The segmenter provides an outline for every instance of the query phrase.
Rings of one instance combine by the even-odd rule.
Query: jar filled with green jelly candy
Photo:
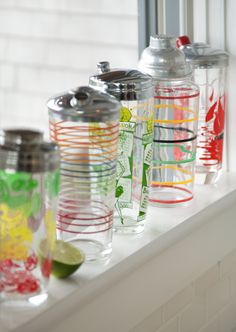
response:
[[[144,230],[149,195],[150,167],[152,160],[153,134],[153,92],[152,79],[149,75],[143,74],[139,71],[134,69],[114,69],[110,70],[108,62],[100,62],[98,65],[99,73],[90,77],[89,83],[93,88],[105,91],[113,95],[121,102],[120,117],[118,157],[118,161],[116,179],[116,196],[114,230],[123,233],[140,233]]]
[[[0,132],[0,301],[8,305],[18,305],[25,301],[31,304],[36,304],[47,298],[47,289],[52,265],[51,258],[55,237],[55,219],[59,182],[59,155],[57,146],[52,143],[44,142],[40,132],[29,130],[11,129]]]

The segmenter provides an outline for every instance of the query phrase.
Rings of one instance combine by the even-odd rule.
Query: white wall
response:
[[[142,323],[133,328],[131,332],[233,332],[236,326],[236,251],[233,251],[217,264],[213,266],[201,276],[195,280],[175,296],[145,319]]]
[[[137,0],[5,0],[0,0],[0,127],[19,126],[39,128],[47,132],[47,110],[45,104],[47,99],[52,95],[79,85],[87,84],[89,75],[96,71],[96,62],[108,59],[113,67],[136,67],[138,56],[138,33],[137,10]]]

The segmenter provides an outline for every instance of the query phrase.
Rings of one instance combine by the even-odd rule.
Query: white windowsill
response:
[[[74,332],[76,327],[81,331],[97,332],[104,331],[128,331],[193,280],[199,276],[236,247],[236,222],[234,221],[236,212],[236,173],[224,174],[216,186],[196,186],[194,203],[186,208],[149,208],[147,223],[144,233],[139,236],[123,236],[115,234],[113,241],[113,253],[112,260],[106,265],[84,264],[71,279],[63,280],[51,279],[49,299],[45,304],[33,310],[7,310],[0,307],[0,331],[34,332],[41,331]]]

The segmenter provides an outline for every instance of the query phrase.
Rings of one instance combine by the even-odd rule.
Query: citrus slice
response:
[[[121,107],[120,112],[120,122],[129,122],[131,120],[132,116],[132,114],[130,110],[126,107]]]
[[[81,266],[85,259],[85,255],[82,250],[77,248],[69,243],[61,240],[56,240],[55,243],[53,250],[52,257],[52,270],[51,272],[55,277],[60,278],[65,278],[69,276],[73,273]],[[47,256],[42,253],[45,252],[45,247],[43,244],[43,240],[39,248],[43,257]]]

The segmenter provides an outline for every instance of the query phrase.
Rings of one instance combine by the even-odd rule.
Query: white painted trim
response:
[[[226,36],[225,25],[225,0],[208,0],[208,18],[207,16],[208,22],[208,41],[211,46],[217,48],[225,50],[226,39],[225,36]]]
[[[179,0],[179,20],[180,24],[179,31],[179,35],[188,35],[190,38],[190,40],[193,40],[193,19],[194,15],[193,10],[193,0]]]
[[[235,97],[236,75],[236,41],[235,37],[236,22],[235,18],[236,6],[236,0],[226,0],[226,10],[225,14],[226,18],[225,22],[226,28],[226,51],[229,52],[230,58],[230,63],[228,73],[228,92],[229,90],[228,97],[228,113],[226,117],[226,125],[227,133],[226,131],[227,139],[227,152],[228,168],[231,172],[236,169],[236,155],[235,151],[236,147],[236,134],[235,125],[236,121],[235,102]]]
[[[188,35],[187,14],[187,0],[179,0],[179,20],[180,24],[179,29],[179,35]]]
[[[208,13],[208,4],[207,0],[194,0],[193,4],[194,20],[194,41],[197,42],[207,42],[208,40],[208,29],[207,25]]]
[[[165,12],[166,5],[165,0],[159,0],[158,3],[158,33],[161,34],[165,34],[166,32],[166,10]]]

